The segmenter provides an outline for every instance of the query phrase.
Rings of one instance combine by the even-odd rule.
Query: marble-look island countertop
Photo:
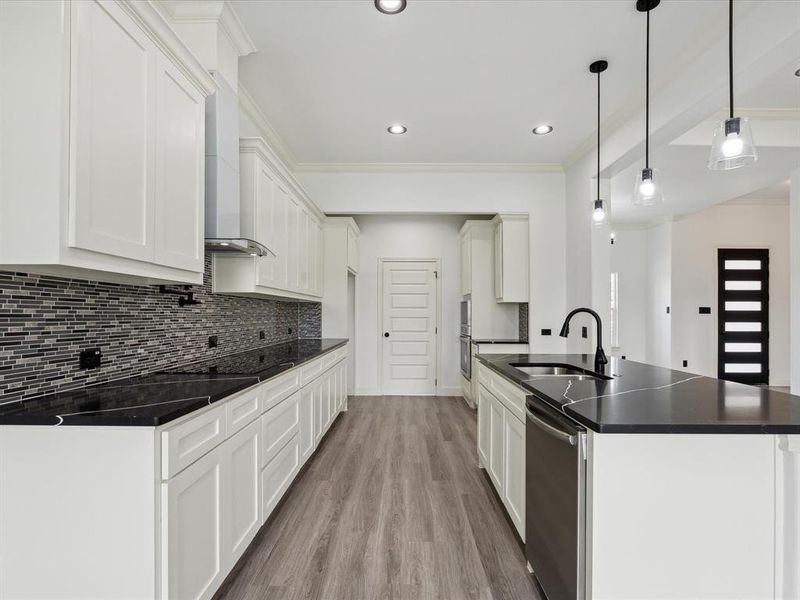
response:
[[[82,389],[0,404],[0,425],[89,425],[112,426],[159,426],[278,375],[346,344],[346,339],[315,339],[295,340],[289,343],[282,343],[186,365],[168,371],[106,383]]]
[[[585,379],[526,375],[513,367],[511,363],[550,363],[570,365],[589,372],[594,370],[594,354],[505,354],[501,355],[476,355],[483,364],[593,431],[604,433],[760,433],[773,434],[800,433],[800,397],[764,388],[746,385],[611,357],[605,371],[606,379]]]

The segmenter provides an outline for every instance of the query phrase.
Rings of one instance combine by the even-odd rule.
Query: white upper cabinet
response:
[[[0,61],[0,102],[15,118],[0,121],[0,150],[4,166],[0,184],[0,268],[131,283],[202,283],[204,200],[204,100],[214,89],[214,82],[150,3],[89,0],[78,2],[14,3],[3,7],[0,36],[17,48],[15,61]]]
[[[238,295],[280,297],[311,300],[319,300],[323,294],[322,224],[325,217],[307,197],[262,138],[241,138],[239,159],[240,179],[241,233],[243,237],[258,241],[272,250],[276,256],[260,257],[214,255],[213,292]]]
[[[492,220],[495,226],[494,237],[494,253],[495,295],[497,302],[511,302],[516,303],[529,302],[529,231],[527,215],[507,214],[499,214]]]

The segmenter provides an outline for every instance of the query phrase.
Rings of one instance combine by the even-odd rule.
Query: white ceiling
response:
[[[644,16],[635,10],[633,0],[578,0],[566,1],[502,0],[409,0],[406,11],[390,17],[375,10],[371,0],[233,0],[233,4],[259,51],[241,60],[240,79],[299,163],[561,163],[595,131],[595,78],[587,72],[588,64],[599,57],[609,59],[610,67],[603,77],[604,119],[642,108],[644,71]],[[652,15],[652,85],[654,90],[674,76],[701,48],[725,35],[727,3],[718,0],[665,1]],[[384,131],[391,122],[402,122],[409,128],[406,136],[391,136]],[[533,136],[530,128],[546,121],[556,128],[549,136]],[[737,14],[745,14],[752,2],[737,2]]]

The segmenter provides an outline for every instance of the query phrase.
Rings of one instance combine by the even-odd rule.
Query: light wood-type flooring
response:
[[[477,466],[476,415],[460,397],[350,397],[348,412],[342,414],[304,471],[300,473],[284,499],[218,593],[215,600],[262,600],[322,599],[327,600],[540,599],[525,562],[524,553],[484,472]]]

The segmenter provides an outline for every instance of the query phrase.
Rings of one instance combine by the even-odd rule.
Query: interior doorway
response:
[[[749,384],[769,384],[769,251],[765,249],[718,249],[718,326],[719,334],[718,357],[718,378]]]
[[[393,260],[381,259],[380,314],[381,385],[383,395],[435,395],[437,390],[439,309],[439,261],[435,259]]]

